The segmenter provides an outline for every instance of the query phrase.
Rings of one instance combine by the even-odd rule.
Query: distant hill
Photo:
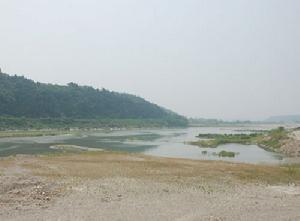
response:
[[[74,83],[70,83],[65,86],[41,83],[32,81],[21,76],[11,76],[6,74],[0,73],[0,117],[8,118],[12,117],[16,118],[45,119],[51,118],[56,119],[122,119],[124,123],[124,119],[145,120],[151,120],[156,122],[160,122],[164,126],[185,126],[188,122],[186,118],[147,101],[144,99],[130,94],[113,92],[105,89],[100,90],[87,86],[80,86]]]
[[[283,115],[281,116],[275,116],[269,117],[267,120],[266,118],[266,122],[283,123],[300,123],[300,115]]]
[[[227,121],[216,119],[197,118],[196,118],[189,118],[189,124],[192,126],[224,126],[239,125],[250,124],[254,122],[248,121],[237,121],[239,120],[233,121]]]

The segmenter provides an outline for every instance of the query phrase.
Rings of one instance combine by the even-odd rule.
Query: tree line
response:
[[[50,84],[46,84],[32,81],[22,76],[11,76],[6,74],[0,73],[0,115],[2,119],[12,117],[16,118],[45,119],[49,118],[54,119],[122,119],[155,120],[155,122],[162,121],[170,126],[183,126],[187,125],[187,119],[171,111],[165,109],[155,104],[151,103],[140,97],[124,93],[119,93],[103,89],[97,89],[87,86],[80,86],[74,83],[70,83],[66,86]]]

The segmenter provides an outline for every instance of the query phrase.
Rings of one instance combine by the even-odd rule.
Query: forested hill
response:
[[[164,126],[185,126],[187,122],[186,118],[165,109],[157,105],[151,103],[139,97],[133,95],[122,93],[112,92],[104,89],[100,90],[87,86],[80,86],[74,83],[70,83],[66,86],[38,83],[20,76],[11,76],[6,74],[0,73],[0,117],[20,117],[34,119],[38,118],[43,119],[47,118],[60,119],[117,119],[154,120],[157,122],[162,121]]]

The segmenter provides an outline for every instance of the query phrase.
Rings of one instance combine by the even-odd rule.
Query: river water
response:
[[[63,151],[51,148],[56,145],[73,145],[92,148],[98,148],[108,150],[117,151],[136,152],[154,156],[209,160],[221,160],[237,162],[260,164],[278,164],[284,162],[284,158],[279,154],[267,151],[255,145],[228,144],[220,146],[216,148],[202,148],[184,143],[197,140],[196,136],[200,133],[218,133],[222,134],[231,133],[241,133],[240,128],[197,127],[189,127],[191,128],[173,129],[142,129],[134,130],[104,131],[99,131],[79,132],[75,134],[55,136],[17,138],[4,138],[0,139],[0,156],[6,156],[20,154],[46,154]],[[223,150],[237,153],[234,157],[220,157],[216,154]],[[243,128],[243,133],[248,133],[247,128]]]

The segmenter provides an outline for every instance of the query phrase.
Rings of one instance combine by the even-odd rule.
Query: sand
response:
[[[293,131],[289,136],[291,138],[287,140],[280,148],[280,152],[286,155],[286,156],[295,157],[293,158],[297,157],[300,158],[300,132],[299,130],[295,130],[297,131]]]
[[[273,166],[261,166],[223,162],[205,161],[159,158],[134,154],[114,153],[104,152],[47,156],[23,156],[4,158],[0,160],[0,220],[102,220],[106,221],[123,220],[173,220],[183,221],[198,220],[300,220],[300,174],[299,167],[291,168],[284,168]]]

